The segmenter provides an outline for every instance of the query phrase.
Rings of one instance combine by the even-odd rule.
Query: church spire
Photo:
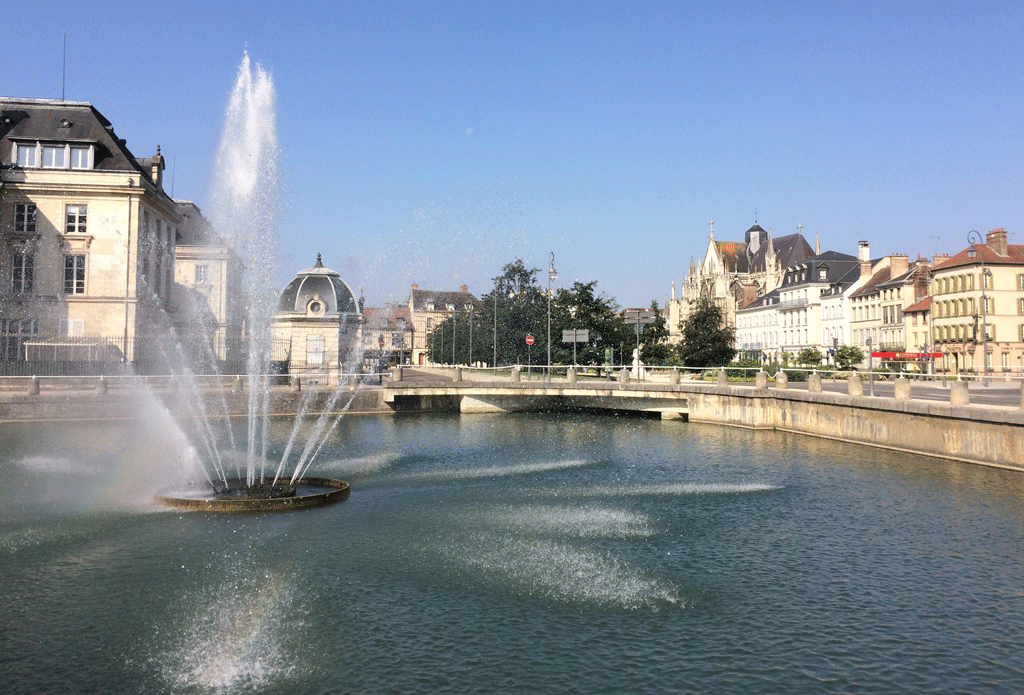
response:
[[[820,247],[820,240],[819,236],[820,232],[816,230],[815,243],[815,256],[820,255],[821,252]]]

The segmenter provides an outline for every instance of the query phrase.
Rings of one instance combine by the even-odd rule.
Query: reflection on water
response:
[[[159,431],[120,425],[3,426],[0,462],[0,664],[13,692],[77,690],[143,692],[725,692],[1014,692],[1024,667],[1019,647],[1024,634],[1024,476],[792,435],[673,422],[561,416],[346,418],[312,474],[346,478],[354,484],[351,498],[334,507],[287,515],[220,517],[163,510],[139,499],[177,476],[186,460]],[[274,446],[284,447],[289,423],[274,426]],[[128,488],[132,505],[116,496]]]

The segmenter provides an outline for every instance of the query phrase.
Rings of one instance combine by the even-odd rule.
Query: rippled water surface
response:
[[[346,417],[310,474],[345,478],[354,488],[350,499],[330,508],[285,515],[223,517],[163,510],[148,502],[153,491],[173,478],[175,452],[154,433],[113,426],[3,426],[0,456],[0,676],[4,692],[359,693],[1013,693],[1024,681],[1024,475],[787,435],[673,422],[581,416]],[[280,423],[281,448],[291,424]]]

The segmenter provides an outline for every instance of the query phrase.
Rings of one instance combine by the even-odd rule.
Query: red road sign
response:
[[[533,345],[535,341],[534,337],[530,334],[528,334],[525,339],[527,345]]]

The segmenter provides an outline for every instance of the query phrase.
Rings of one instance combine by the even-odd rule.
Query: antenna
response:
[[[62,69],[62,92],[61,101],[65,100],[66,67],[66,33],[65,31],[63,42]]]

